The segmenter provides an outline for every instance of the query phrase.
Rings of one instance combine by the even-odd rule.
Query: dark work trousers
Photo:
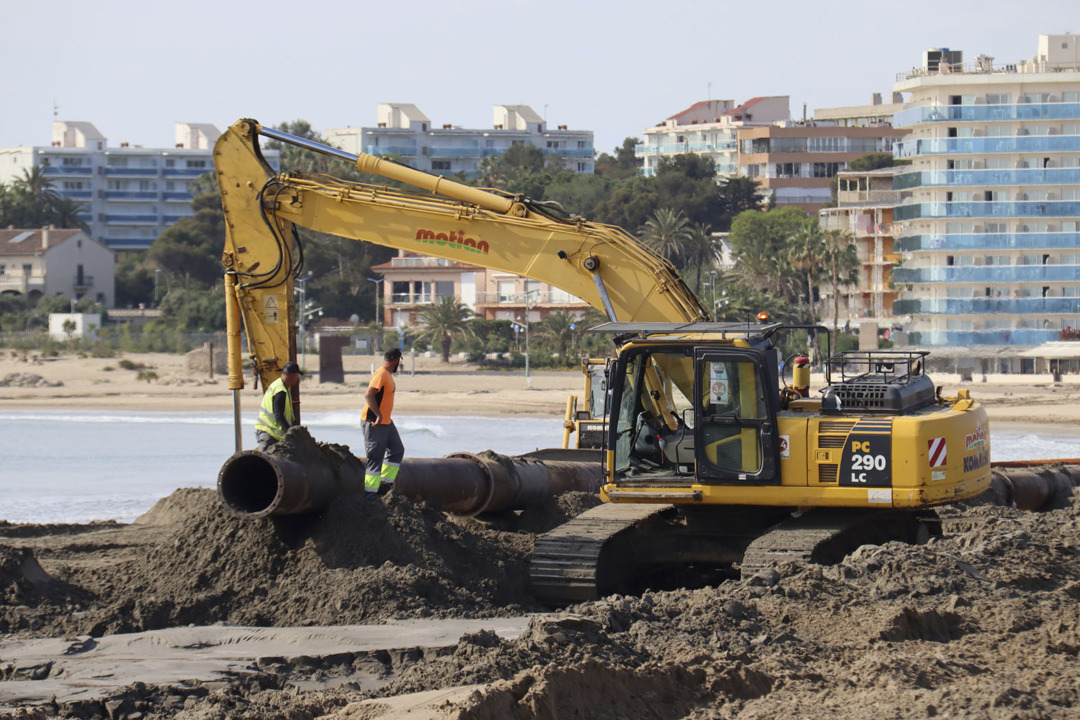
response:
[[[392,485],[396,478],[404,453],[404,447],[396,427],[392,422],[386,425],[376,425],[370,422],[362,422],[362,428],[365,439],[366,459],[365,490],[370,493],[377,492],[382,484]]]

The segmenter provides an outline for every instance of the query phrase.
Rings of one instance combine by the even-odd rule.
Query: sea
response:
[[[177,489],[185,487],[215,488],[219,469],[236,449],[232,413],[71,410],[0,410],[0,519],[15,523],[83,523],[98,520],[130,522]],[[562,418],[456,416],[415,418],[407,416],[395,419],[409,457],[442,457],[455,451],[476,452],[490,449],[510,456],[561,444]],[[1009,428],[991,430],[992,461],[1080,457],[1080,435]],[[359,412],[305,413],[304,423],[317,440],[351,446],[355,455],[364,455]],[[254,449],[254,414],[243,415],[243,449]]]

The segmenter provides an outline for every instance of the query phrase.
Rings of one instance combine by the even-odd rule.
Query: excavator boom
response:
[[[255,120],[241,120],[226,131],[215,144],[214,157],[226,220],[227,238],[223,264],[234,281],[234,294],[248,334],[251,355],[265,387],[278,375],[281,366],[295,355],[295,311],[291,299],[293,277],[302,265],[301,248],[295,234],[295,225],[320,232],[513,273],[539,280],[577,296],[614,320],[624,316],[644,320],[708,320],[708,310],[686,286],[670,262],[616,227],[557,215],[554,211],[526,198],[474,188],[369,155],[353,155],[325,145],[260,126]],[[406,192],[314,174],[274,172],[258,149],[260,135],[331,155],[353,164],[357,169],[408,184],[428,193]]]

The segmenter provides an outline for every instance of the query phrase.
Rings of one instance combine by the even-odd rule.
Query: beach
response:
[[[188,370],[184,355],[127,353],[110,359],[63,355],[52,357],[7,350],[0,355],[0,408],[57,409],[61,408],[183,411],[232,410],[232,396],[225,374]],[[583,374],[576,370],[531,370],[527,379],[523,370],[487,370],[456,356],[448,364],[429,354],[406,354],[398,375],[395,411],[398,415],[564,416],[568,395],[582,395]],[[963,382],[958,374],[930,374],[946,398],[965,388],[984,405],[991,421],[1014,425],[1053,425],[1057,431],[1080,430],[1080,376],[1064,375],[1058,383],[1049,375],[975,375],[971,382]],[[381,364],[381,356],[348,355],[343,358],[344,384],[319,382],[318,373],[310,373],[300,382],[301,411],[318,412],[359,409],[370,373]],[[262,389],[253,389],[250,374],[240,395],[242,409],[259,406]],[[28,381],[3,384],[11,375],[27,377]],[[823,377],[813,375],[812,391],[822,386]],[[308,355],[308,368],[318,365],[316,356]],[[123,369],[121,361],[127,361],[133,369]]]

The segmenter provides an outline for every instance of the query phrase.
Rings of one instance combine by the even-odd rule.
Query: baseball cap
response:
[[[298,364],[294,361],[290,361],[284,365],[282,372],[284,374],[297,374],[302,375],[304,374],[300,369]]]

